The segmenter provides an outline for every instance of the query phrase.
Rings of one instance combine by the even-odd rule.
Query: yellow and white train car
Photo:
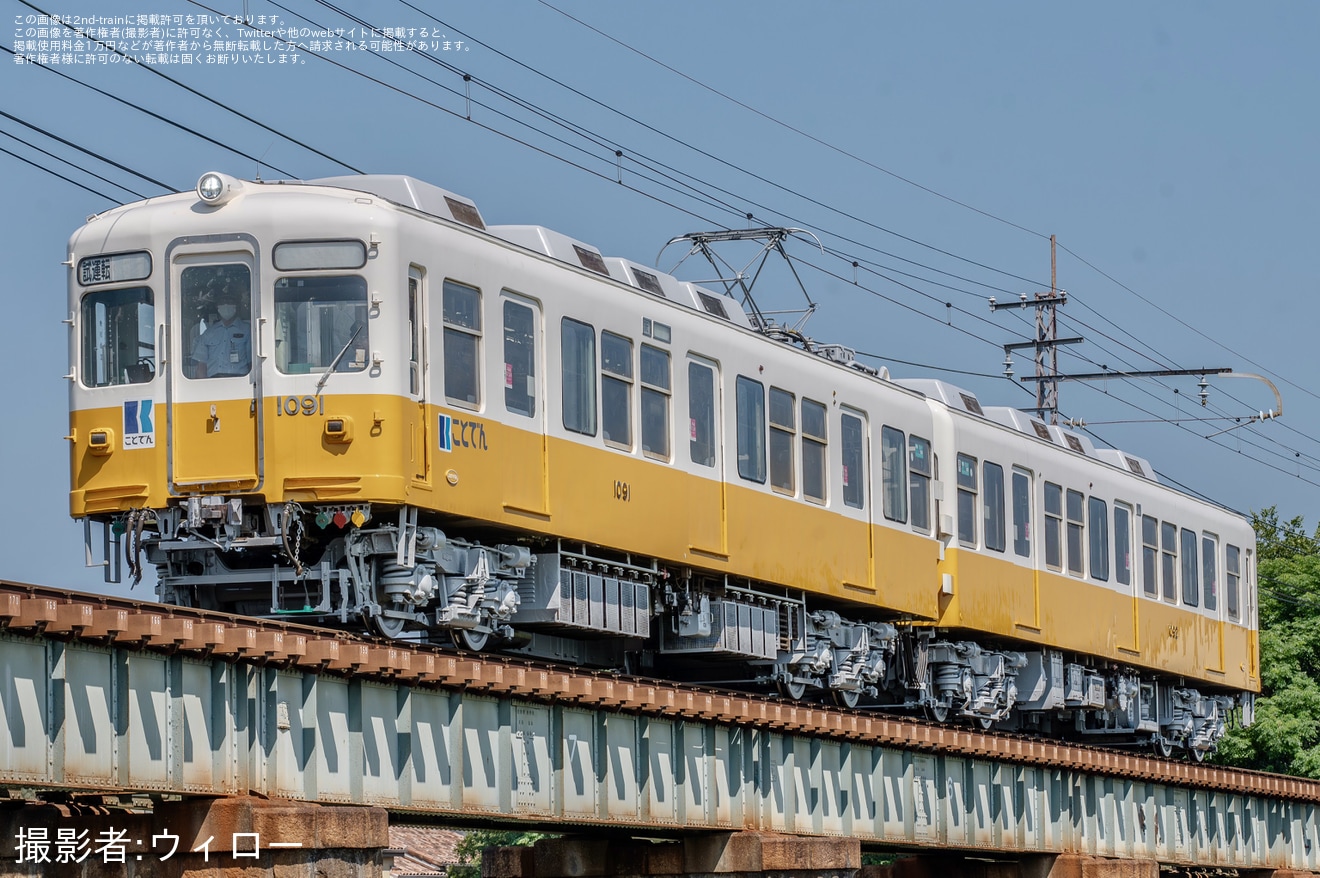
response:
[[[1240,517],[1158,484],[1148,464],[1007,409],[983,409],[972,395],[938,381],[893,381],[853,362],[844,349],[794,346],[755,330],[736,301],[537,226],[486,226],[474,202],[408,177],[366,176],[291,183],[253,183],[207,173],[194,191],[127,205],[91,219],[70,240],[72,515],[124,534],[133,575],[145,550],[165,601],[369,628],[388,637],[451,637],[469,649],[495,646],[680,673],[725,659],[724,675],[777,685],[793,698],[818,692],[850,705],[864,698],[947,717],[1182,747],[1198,757],[1214,749],[1228,713],[1257,689],[1252,530]]]

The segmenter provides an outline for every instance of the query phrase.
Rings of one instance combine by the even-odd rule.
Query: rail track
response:
[[[1232,768],[1172,761],[1131,752],[939,724],[856,709],[791,702],[775,697],[671,682],[500,655],[466,653],[425,644],[375,640],[350,632],[0,580],[0,630],[19,635],[78,641],[131,650],[214,656],[226,660],[349,676],[357,676],[534,701],[578,704],[644,715],[769,728],[781,732],[1050,767],[1149,782],[1320,803],[1320,781]]]

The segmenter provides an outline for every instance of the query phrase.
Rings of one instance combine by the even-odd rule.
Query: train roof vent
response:
[[[329,186],[368,193],[393,203],[412,208],[430,215],[457,221],[478,229],[486,229],[485,224],[475,203],[469,199],[412,177],[404,175],[358,175],[321,178],[305,181],[310,185]]]
[[[974,394],[946,382],[935,379],[916,378],[898,379],[895,383],[921,393],[928,397],[939,399],[949,407],[985,417],[986,413]]]
[[[727,296],[689,282],[679,282],[678,286],[683,288],[683,293],[673,296],[678,300],[699,310],[742,327],[751,327],[747,317],[737,302]]]
[[[1107,449],[1096,449],[1096,456],[1100,459],[1143,478],[1158,482],[1158,478],[1150,463],[1144,459],[1119,450]]]
[[[1012,428],[1027,435],[1031,435],[1053,444],[1055,440],[1047,425],[1023,411],[1008,407],[990,407],[985,409],[985,413],[988,418],[996,422]]]
[[[672,299],[682,302],[688,298],[688,293],[676,279],[653,268],[645,266],[620,257],[606,257],[605,262],[612,276],[623,279],[632,286],[649,294],[662,298]]]
[[[589,245],[544,227],[531,225],[498,225],[487,229],[494,235],[507,241],[547,255],[569,264],[582,267],[605,276],[612,276],[599,250]]]
[[[1058,443],[1071,450],[1089,457],[1097,457],[1096,448],[1090,439],[1080,434],[1065,430],[1057,426],[1051,426],[1050,431],[1055,436]]]

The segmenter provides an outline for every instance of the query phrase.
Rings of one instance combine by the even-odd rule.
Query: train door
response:
[[[426,343],[424,271],[416,266],[410,266],[408,280],[408,324],[410,339],[409,378],[409,394],[416,405],[411,432],[411,457],[413,464],[413,481],[429,485],[430,477],[430,458],[428,400],[428,373]]]
[[[504,505],[506,510],[540,516],[549,515],[546,471],[547,443],[542,375],[544,370],[540,368],[542,319],[539,303],[504,289],[500,299],[500,312],[503,330],[502,363],[503,408],[507,414],[503,443],[507,451],[504,457]]]
[[[1131,601],[1130,621],[1125,619],[1115,632],[1117,648],[1136,654],[1140,653],[1140,629],[1141,592],[1135,563],[1136,529],[1138,518],[1130,504],[1116,499],[1113,510],[1114,538],[1114,565],[1116,585],[1121,588],[1125,597]]]
[[[725,468],[721,433],[722,419],[721,386],[718,363],[690,353],[687,363],[688,431],[688,456],[699,477],[688,480],[687,513],[690,549],[696,552],[727,559],[726,504]]]
[[[261,323],[258,274],[249,235],[227,235],[175,240],[167,254],[169,265],[165,330],[167,341],[166,423],[170,490],[174,494],[260,489],[262,481],[260,347],[257,334]]]

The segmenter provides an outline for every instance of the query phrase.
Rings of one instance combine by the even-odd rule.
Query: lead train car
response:
[[[192,192],[150,199],[91,218],[70,240],[72,516],[122,532],[132,572],[155,563],[163,601],[374,630],[387,637],[451,638],[468,649],[514,649],[614,666],[775,686],[789,696],[875,702],[959,721],[1187,750],[1198,759],[1214,749],[1231,711],[1249,712],[1258,683],[1253,531],[1240,517],[1159,484],[1147,463],[1009,409],[982,408],[974,396],[937,380],[892,381],[858,365],[838,346],[807,350],[754,330],[735,301],[536,226],[487,226],[472,201],[405,176],[363,176],[298,183],[253,183],[207,173]]]

